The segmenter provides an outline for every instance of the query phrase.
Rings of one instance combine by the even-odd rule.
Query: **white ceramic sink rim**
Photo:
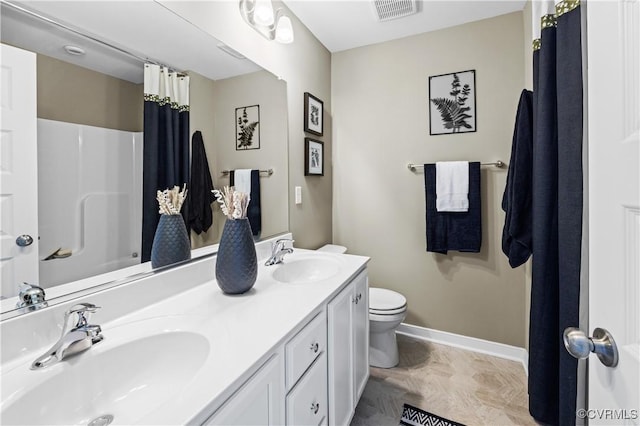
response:
[[[272,269],[271,276],[274,280],[280,283],[293,284],[304,284],[313,283],[326,280],[332,278],[340,271],[344,264],[340,257],[335,255],[327,255],[319,253],[298,253],[295,252],[285,256],[282,263],[268,267]]]
[[[104,340],[82,353],[40,370],[30,370],[30,362],[24,363],[3,375],[3,392],[5,387],[16,389],[9,395],[3,395],[2,406],[2,422],[9,424],[36,424],[38,420],[46,419],[48,424],[87,424],[95,418],[107,414],[115,416],[112,424],[132,424],[147,414],[139,402],[152,400],[158,405],[171,398],[187,385],[199,371],[209,355],[210,343],[204,335],[192,330],[195,318],[167,315],[169,316],[134,320],[126,324],[103,329]],[[147,411],[154,409],[153,404],[146,404]],[[166,374],[157,373],[164,370]]]

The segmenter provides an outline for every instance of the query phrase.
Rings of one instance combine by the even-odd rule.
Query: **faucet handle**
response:
[[[71,328],[77,328],[89,325],[88,324],[88,319],[90,315],[102,307],[89,303],[81,303],[73,306],[65,313],[65,329],[69,322],[68,318],[69,319],[72,315],[77,314],[77,320],[75,320],[75,325]],[[65,334],[66,330],[63,330],[63,334]]]
[[[284,248],[284,244],[288,242],[290,242],[292,245],[295,241],[294,239],[286,238],[279,238],[281,239],[277,239],[273,244],[273,247],[274,249],[281,246]]]

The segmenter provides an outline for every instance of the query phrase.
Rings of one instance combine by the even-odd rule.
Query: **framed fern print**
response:
[[[309,93],[305,91],[304,96],[304,131],[320,136],[323,136],[323,101]]]
[[[253,105],[235,109],[236,128],[236,150],[260,149],[260,116],[259,105]]]
[[[472,132],[476,132],[476,106],[475,83],[475,70],[457,72],[429,77],[429,121],[430,135],[439,135]]]

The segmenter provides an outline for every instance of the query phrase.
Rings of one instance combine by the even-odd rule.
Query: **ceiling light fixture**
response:
[[[239,4],[240,12],[244,20],[255,30],[269,40],[274,40],[280,43],[287,44],[294,42],[294,36],[291,19],[283,13],[282,7],[274,10],[271,0],[239,0]]]

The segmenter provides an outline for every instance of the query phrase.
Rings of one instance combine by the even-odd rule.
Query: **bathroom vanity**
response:
[[[247,294],[235,296],[224,295],[213,279],[215,257],[202,259],[111,289],[0,323],[2,334],[2,392],[1,419],[6,424],[89,424],[94,420],[111,420],[113,424],[262,424],[348,424],[368,377],[368,288],[366,267],[368,257],[340,255],[297,249],[281,265],[263,266],[270,240],[256,244],[260,264],[257,283]],[[31,363],[59,339],[64,312],[79,301],[102,306],[90,320],[102,327],[103,340],[83,353],[38,371],[30,370]]]

